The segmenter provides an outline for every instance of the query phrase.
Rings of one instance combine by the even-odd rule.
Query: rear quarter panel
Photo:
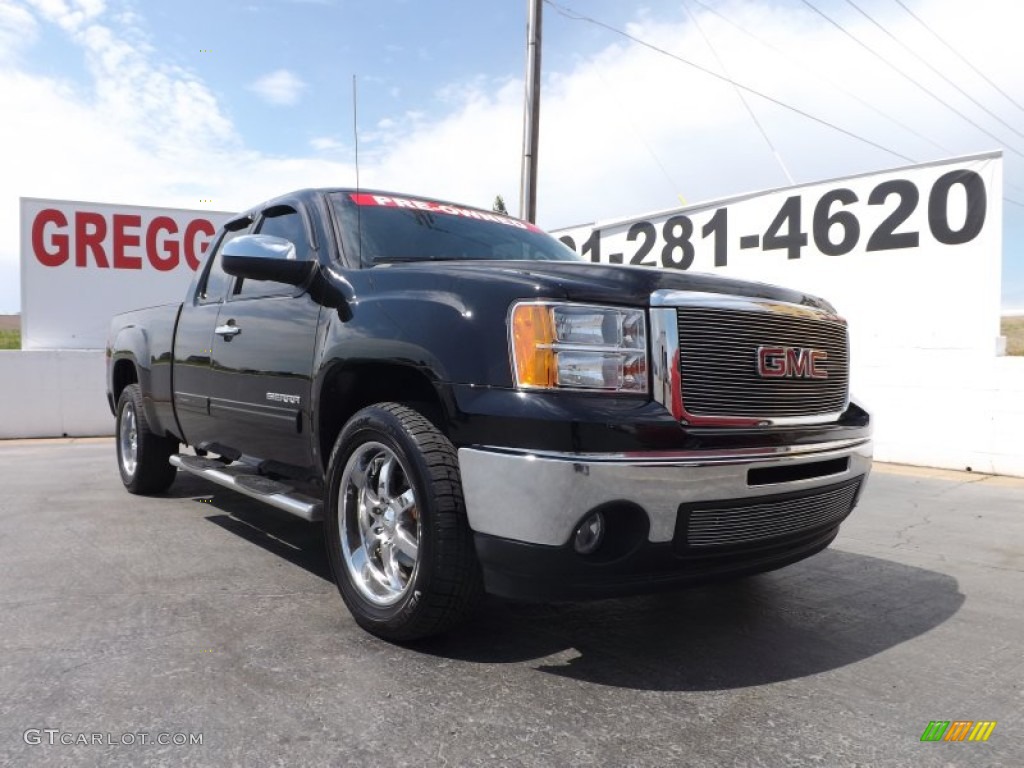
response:
[[[108,399],[114,408],[121,392],[114,374],[119,365],[131,364],[142,392],[145,414],[153,430],[161,434],[167,433],[181,437],[174,414],[172,396],[172,358],[175,329],[181,305],[175,304],[143,309],[117,315],[112,320],[107,349],[107,385]]]

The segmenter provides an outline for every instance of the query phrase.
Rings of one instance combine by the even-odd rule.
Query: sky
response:
[[[19,312],[18,198],[33,197],[235,211],[299,187],[354,185],[353,76],[358,92],[359,170],[361,185],[489,207],[498,193],[517,214],[522,145],[527,0],[174,0],[0,0],[0,313]],[[1024,73],[1018,49],[1024,4],[1006,0],[562,0],[544,4],[538,224],[551,229],[786,185],[1002,148],[1005,161],[1003,309],[1024,309]],[[753,94],[741,101],[736,88],[671,56],[717,72],[846,131],[835,130]],[[623,37],[608,26],[664,50],[672,57]]]

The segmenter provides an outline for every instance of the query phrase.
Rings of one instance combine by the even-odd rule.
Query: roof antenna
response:
[[[353,121],[353,128],[355,157],[356,201],[357,223],[357,257],[360,268],[363,266],[362,255],[361,207],[360,186],[359,157],[358,123],[357,110],[357,77],[353,72],[352,79]]]

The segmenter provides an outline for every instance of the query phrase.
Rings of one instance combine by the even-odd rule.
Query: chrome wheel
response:
[[[442,633],[462,621],[483,593],[481,574],[465,512],[456,449],[444,433],[420,412],[401,403],[383,402],[362,408],[345,423],[333,445],[326,476],[324,535],[332,573],[344,603],[359,626],[383,639],[404,642]]]
[[[122,410],[119,432],[119,447],[121,465],[124,472],[128,477],[133,477],[136,471],[138,456],[138,443],[137,424],[134,405],[129,403]]]
[[[377,442],[362,443],[353,453],[345,466],[340,485],[337,510],[342,556],[352,582],[366,599],[377,606],[390,606],[403,597],[414,580],[419,560],[420,518],[415,491],[411,486],[407,470],[397,455],[389,447]]]
[[[119,475],[126,489],[133,494],[157,493],[166,490],[174,481],[178,469],[168,462],[178,448],[178,438],[165,434],[155,433],[147,420],[139,384],[133,383],[125,387],[119,396],[117,406],[117,420],[115,424],[115,450]]]

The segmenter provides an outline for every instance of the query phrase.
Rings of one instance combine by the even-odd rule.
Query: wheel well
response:
[[[443,432],[447,434],[441,397],[428,377],[417,369],[405,365],[385,363],[365,363],[356,365],[340,366],[330,372],[325,380],[319,395],[318,439],[321,459],[324,470],[338,435],[348,420],[360,409],[379,402],[398,402],[412,407],[421,413]]]
[[[115,407],[123,390],[129,385],[138,382],[138,377],[133,362],[128,359],[121,359],[115,362],[112,375],[112,379],[113,399]]]

